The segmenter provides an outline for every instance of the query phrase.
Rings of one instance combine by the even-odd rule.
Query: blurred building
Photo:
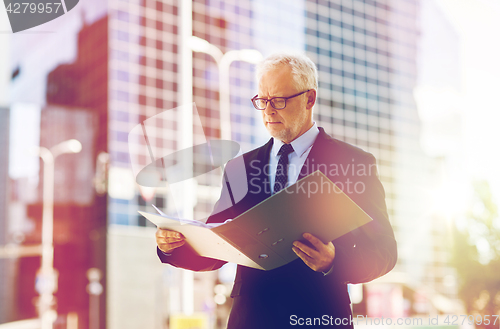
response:
[[[466,213],[468,183],[463,176],[466,160],[462,147],[464,142],[462,134],[463,128],[462,68],[461,63],[461,37],[437,1],[422,0],[421,20],[422,24],[422,33],[419,49],[418,83],[415,91],[415,95],[422,124],[421,143],[426,154],[432,159],[433,179],[429,187],[433,189],[431,207],[428,212],[426,221],[431,228],[431,233],[427,238],[433,246],[433,251],[428,253],[428,258],[432,260],[420,281],[440,295],[446,297],[441,304],[444,309],[456,309],[458,284],[455,270],[449,266],[452,220],[455,215]]]
[[[399,257],[396,269],[386,276],[364,287],[362,303],[354,305],[354,312],[374,317],[391,317],[408,316],[416,312],[412,308],[413,291],[421,284],[420,277],[412,277],[414,272],[425,273],[429,259],[419,259],[414,250],[407,247],[410,242],[430,234],[430,226],[420,226],[426,200],[422,195],[430,174],[428,161],[420,146],[420,123],[413,95],[417,80],[417,45],[420,33],[419,15],[420,11],[420,1],[389,1],[308,1],[306,40],[308,53],[318,65],[320,82],[318,106],[316,110],[318,123],[334,136],[358,146],[372,153],[377,159],[380,178],[385,188],[389,214],[398,242]],[[429,241],[419,247],[431,252],[432,245]]]
[[[84,326],[88,315],[89,296],[86,289],[88,282],[86,274],[87,270],[94,267],[105,269],[104,243],[105,239],[105,208],[99,209],[99,199],[96,195],[93,183],[96,158],[95,152],[97,137],[98,120],[92,111],[64,106],[47,105],[41,112],[40,145],[48,148],[70,139],[78,139],[82,144],[82,151],[77,154],[65,154],[57,158],[55,162],[54,193],[54,266],[58,272],[57,310],[60,314],[77,313],[80,318],[80,325]],[[35,317],[34,309],[28,306],[33,298],[37,295],[32,288],[36,271],[40,267],[39,258],[32,257],[19,260],[19,270],[26,274],[21,276],[18,284],[19,298],[19,304],[23,311],[23,317]],[[33,221],[35,227],[26,237],[24,244],[41,244],[41,222],[43,207],[42,191],[43,181],[41,178],[37,202],[28,205],[27,214]],[[43,177],[44,165],[42,161],[39,176]]]
[[[154,245],[139,250],[145,243],[133,243],[152,230],[136,226],[150,226],[137,210],[153,212],[152,203],[168,213],[175,214],[180,210],[174,199],[171,186],[167,185],[153,190],[135,185],[130,165],[130,161],[145,164],[150,162],[150,151],[144,142],[136,146],[136,152],[129,153],[129,131],[148,119],[147,130],[151,151],[157,158],[179,150],[178,116],[179,112],[180,70],[179,33],[181,26],[179,2],[175,1],[144,1],[136,2],[110,1],[110,100],[109,119],[110,142],[109,221],[109,240],[108,257],[121,266],[109,266],[110,286],[108,298],[110,328],[134,328],[133,321],[145,321],[149,323],[167,323],[172,315],[181,312],[183,290],[181,277],[182,271],[159,264],[154,253]],[[193,35],[205,39],[224,53],[230,50],[249,48],[255,48],[255,41],[252,35],[252,1],[220,1],[212,2],[194,1],[193,5],[192,26]],[[215,60],[207,54],[193,53],[193,100],[196,105],[194,143],[201,144],[207,140],[220,138],[221,130],[219,95],[219,71]],[[249,100],[256,92],[253,65],[236,61],[230,68],[231,120],[232,139],[239,143],[244,152],[256,147],[261,140],[255,132],[259,127],[258,113]],[[213,288],[217,280],[217,273],[194,273],[194,310],[214,314],[216,306]],[[209,173],[197,177],[197,201],[194,217],[200,219],[207,216],[218,196],[220,179],[216,174]],[[142,275],[134,275],[137,263],[144,264],[144,252],[154,261]],[[132,307],[138,310],[137,317],[132,320],[123,317],[124,312]],[[121,248],[129,251],[129,245],[134,245],[134,253],[124,253],[116,246],[120,240],[127,245]],[[137,287],[146,286],[147,282],[157,282],[156,289],[144,289],[139,294]],[[132,193],[124,193],[118,186],[134,186]],[[158,304],[153,308],[149,302],[137,303],[147,297]],[[126,301],[125,297],[134,295],[139,299]],[[131,226],[125,234],[122,225]],[[156,277],[153,273],[162,273],[162,277]],[[124,273],[131,273],[128,278]]]
[[[82,328],[89,327],[89,317],[97,316],[89,312],[89,299],[87,270],[95,267],[105,274],[106,264],[106,196],[95,191],[94,182],[98,154],[107,151],[107,18],[103,17],[90,24],[84,23],[76,35],[72,35],[77,52],[70,63],[53,60],[59,56],[26,56],[31,44],[16,43],[14,56],[20,62],[14,64],[20,76],[13,84],[13,102],[36,104],[41,108],[39,126],[39,145],[49,149],[65,140],[76,139],[82,143],[82,151],[77,154],[64,154],[55,160],[54,195],[54,267],[58,272],[58,286],[55,307],[59,315],[56,325],[67,326],[68,316]],[[22,183],[33,179],[19,178],[14,181],[12,191],[9,196],[12,206],[10,223],[17,223],[17,227],[10,230],[22,232],[22,245],[36,245],[41,243],[41,229],[43,205],[43,162],[33,157],[41,165],[34,185]],[[18,320],[38,317],[36,306],[38,295],[35,288],[36,273],[40,267],[40,256],[19,258],[7,277],[18,277],[15,281],[10,280],[16,296],[10,303],[15,315],[9,320]],[[47,35],[36,50],[52,55],[52,46],[62,40],[57,36]],[[97,315],[101,327],[105,327],[105,293],[99,297],[100,311]],[[44,90],[43,99],[38,99],[35,91]],[[68,51],[68,47],[60,46],[61,53]],[[38,77],[42,77],[43,84],[36,83]],[[34,199],[25,196],[34,193]],[[38,62],[38,66],[32,66],[33,62]],[[33,79],[26,78],[33,73]],[[54,65],[45,65],[52,61]]]
[[[227,1],[193,2],[193,34],[212,43],[223,51],[252,47],[266,55],[273,51],[285,49],[304,51],[318,64],[320,82],[315,120],[330,134],[372,152],[378,160],[380,177],[386,189],[388,207],[401,252],[397,269],[380,284],[368,285],[364,293],[373,298],[371,305],[393,305],[371,312],[366,302],[360,307],[373,316],[407,316],[416,312],[412,307],[414,293],[418,290],[432,262],[433,242],[425,238],[431,234],[432,226],[428,224],[422,225],[426,207],[425,187],[431,180],[431,164],[420,146],[420,122],[413,94],[417,81],[417,45],[420,34],[420,1],[281,1],[232,2]],[[167,107],[176,107],[177,91],[175,81],[168,80],[176,77],[175,55],[177,51],[178,30],[168,25],[179,20],[176,4],[153,4],[145,1],[145,14],[150,14],[143,30],[141,17],[131,15],[129,4],[121,4],[116,15],[116,38],[117,58],[124,62],[115,66],[124,70],[111,73],[122,90],[111,97],[115,98],[120,110],[128,109],[127,113],[113,115],[136,126],[143,116],[152,117]],[[244,151],[263,143],[267,134],[260,129],[260,120],[249,113],[253,111],[248,100],[256,91],[251,67],[243,63],[235,63],[231,73],[231,102],[233,139],[241,143]],[[218,112],[218,72],[211,56],[195,52],[193,64],[194,82],[193,95],[207,136],[216,138],[219,134]],[[111,200],[111,223],[143,225],[144,220],[139,217],[135,223],[135,211],[144,207],[140,201]],[[176,137],[162,132],[163,141],[152,141],[152,145],[168,153],[174,151],[174,146],[168,147],[170,138],[173,144]],[[154,201],[167,208],[173,200],[158,190]],[[150,68],[143,77],[132,78],[131,71],[141,72],[140,68],[125,72],[126,65]],[[135,44],[138,53],[147,53],[145,57],[134,57],[125,54],[125,44]],[[425,241],[421,248],[427,257],[415,257],[413,246],[414,241]],[[125,157],[117,154],[112,157],[112,165],[121,165],[116,159]],[[124,130],[121,137],[113,143],[125,145]],[[163,121],[163,128],[176,119],[173,112],[170,121]],[[134,31],[142,31],[141,37],[131,36],[135,25]],[[148,158],[147,150],[144,146],[140,156]],[[198,180],[199,190],[205,190],[203,181]],[[130,86],[139,86],[134,95]],[[173,67],[167,63],[174,58]],[[137,96],[138,106],[133,105]]]
[[[0,106],[0,248],[8,243],[7,231],[8,199],[9,179],[8,175],[9,153],[9,139],[10,109]],[[13,260],[0,258],[0,277],[5,279],[0,280],[0,323],[9,321],[12,311],[12,307],[11,303],[14,298],[14,293],[11,283],[9,279],[13,280],[12,272]]]

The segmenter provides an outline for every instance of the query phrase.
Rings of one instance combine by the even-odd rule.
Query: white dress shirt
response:
[[[315,122],[314,122],[312,127],[306,132],[290,143],[295,150],[289,154],[288,177],[287,186],[294,184],[298,178],[302,167],[306,159],[319,132],[319,130]],[[273,145],[270,156],[269,166],[270,189],[273,194],[277,166],[279,158],[278,153],[281,147],[284,143],[280,140],[274,137]]]

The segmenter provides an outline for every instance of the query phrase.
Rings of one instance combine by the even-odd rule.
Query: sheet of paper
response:
[[[173,230],[179,232],[185,236],[187,243],[191,245],[195,251],[199,253],[201,256],[218,259],[258,269],[263,269],[262,267],[253,261],[211,230],[209,225],[208,227],[197,225],[183,225],[177,219],[160,215],[147,213],[139,211],[139,213],[145,217],[159,228]],[[208,225],[200,222],[195,221],[204,225]],[[224,224],[220,223],[219,226]]]
[[[226,220],[226,222],[222,223],[207,223],[209,224],[199,221],[195,220],[183,219],[170,216],[167,215],[153,204],[152,203],[153,208],[163,217],[170,220],[177,222],[182,225],[190,225],[203,227],[208,228],[213,228],[223,224],[231,220],[231,219]]]

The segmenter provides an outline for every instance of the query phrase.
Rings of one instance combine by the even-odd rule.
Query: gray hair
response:
[[[281,52],[279,53],[274,53],[269,56],[260,62],[257,66],[256,73],[258,83],[264,74],[283,65],[287,65],[291,68],[293,77],[297,88],[301,90],[314,89],[318,90],[318,74],[316,66],[312,60],[305,55],[296,53],[288,53]]]

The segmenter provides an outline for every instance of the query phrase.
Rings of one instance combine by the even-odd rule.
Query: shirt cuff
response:
[[[326,276],[332,273],[334,266],[333,264],[330,269],[326,272],[322,272],[324,276]]]

